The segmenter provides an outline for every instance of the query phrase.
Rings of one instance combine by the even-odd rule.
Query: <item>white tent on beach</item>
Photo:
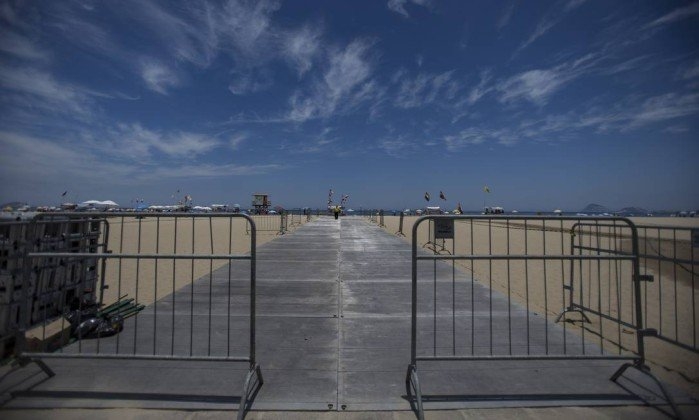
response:
[[[100,201],[98,200],[89,200],[79,203],[78,208],[87,208],[104,209],[120,207],[117,203],[111,200]]]

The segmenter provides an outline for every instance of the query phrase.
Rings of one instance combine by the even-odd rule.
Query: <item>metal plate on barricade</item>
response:
[[[454,219],[438,219],[434,219],[434,229],[435,239],[454,239]]]

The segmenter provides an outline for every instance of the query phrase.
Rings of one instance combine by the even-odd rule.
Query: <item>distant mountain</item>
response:
[[[610,209],[604,206],[597,204],[593,203],[588,205],[579,212],[583,213],[611,213]]]

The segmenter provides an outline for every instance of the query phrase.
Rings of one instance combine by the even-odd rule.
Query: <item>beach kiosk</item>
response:
[[[258,193],[253,193],[252,198],[253,196],[252,205],[254,210],[253,210],[255,214],[268,214],[271,203],[269,199],[268,194]]]

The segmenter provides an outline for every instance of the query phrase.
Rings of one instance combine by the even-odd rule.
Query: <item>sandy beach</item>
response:
[[[438,246],[431,245],[429,224],[423,221],[417,232],[419,248],[452,255],[570,255],[572,221],[555,220],[536,221],[512,220],[495,220],[458,221],[455,225],[455,240],[434,240]],[[533,311],[554,320],[568,304],[569,294],[562,286],[570,283],[571,261],[533,259],[528,261],[482,260],[456,260],[456,266],[462,271],[473,274],[474,279],[504,294]],[[657,329],[664,335],[685,343],[693,343],[698,332],[694,329],[699,323],[699,315],[693,311],[693,302],[699,301],[696,276],[686,264],[679,268],[669,262],[658,263],[657,259],[641,259],[641,273],[654,276],[654,282],[644,282],[641,290],[646,327]],[[586,261],[575,265],[575,281],[583,283],[583,294],[575,283],[575,300],[594,310],[635,325],[635,316],[631,278],[632,266],[629,261]],[[646,338],[646,356],[654,371],[665,380],[680,386],[699,397],[699,355],[656,338]],[[639,231],[639,252],[650,256],[658,255],[696,261],[697,257],[692,249],[688,230],[661,230],[642,227]],[[591,333],[604,335],[605,349],[636,349],[636,336],[632,330],[600,317],[590,317],[591,323],[584,323],[587,337],[595,337]],[[630,233],[619,223],[617,228],[588,228],[593,232],[598,229],[599,235],[581,235],[575,242],[586,247],[607,249],[617,253],[631,251]],[[681,228],[699,228],[699,218],[632,218],[633,223],[639,226],[669,226]],[[408,243],[412,240],[412,227],[418,216],[405,216],[402,230]],[[399,216],[385,216],[385,229],[391,233],[399,232]],[[570,318],[579,319],[579,314],[569,314]],[[570,327],[574,331],[582,332],[579,327]]]
[[[119,217],[109,219],[108,247],[111,252],[122,254],[180,254],[201,257],[209,255],[248,255],[251,249],[251,240],[249,224],[245,218],[209,217],[148,217],[141,219]],[[108,259],[105,268],[105,283],[108,287],[104,292],[103,303],[108,304],[113,303],[121,296],[127,295],[141,304],[147,305],[179,289],[227,264],[227,260],[187,259],[141,259]],[[258,230],[256,240],[258,246],[270,241],[279,236],[279,216],[252,216]],[[295,217],[294,224],[289,216],[289,231],[293,231],[305,218]]]

